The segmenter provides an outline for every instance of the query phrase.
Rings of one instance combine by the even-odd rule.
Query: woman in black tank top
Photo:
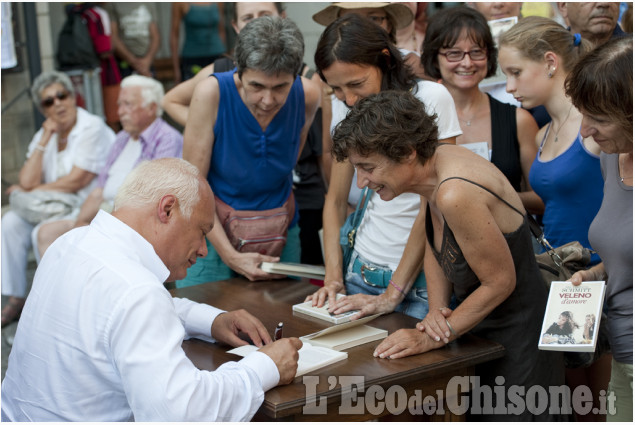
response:
[[[427,237],[424,260],[429,295],[430,313],[413,329],[402,329],[389,336],[376,349],[375,356],[382,358],[399,358],[445,347],[463,334],[470,333],[498,342],[505,347],[505,357],[476,367],[481,385],[506,387],[506,402],[513,385],[526,390],[535,385],[547,389],[564,383],[564,367],[561,353],[538,351],[538,341],[547,295],[533,252],[530,232],[519,196],[504,175],[488,161],[461,147],[437,144],[437,131],[433,118],[427,115],[417,99],[409,93],[387,91],[360,101],[336,129],[333,139],[333,154],[338,161],[349,160],[358,170],[358,186],[366,186],[376,191],[382,199],[387,201],[404,192],[413,192],[425,197]],[[509,411],[507,401],[502,409],[495,409],[490,420],[553,420],[548,410],[532,413],[527,410]],[[453,311],[449,307],[453,294],[459,304]],[[479,415],[479,420],[489,418]]]

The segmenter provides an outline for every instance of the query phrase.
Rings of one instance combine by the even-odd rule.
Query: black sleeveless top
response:
[[[539,337],[548,294],[535,259],[528,222],[524,214],[495,193],[480,184],[461,177],[452,177],[441,182],[439,186],[449,179],[458,179],[482,188],[507,205],[523,217],[523,223],[514,231],[504,235],[513,259],[516,272],[516,285],[513,293],[475,327],[470,332],[478,336],[498,342],[505,347],[506,352],[503,358],[477,366],[476,373],[480,378],[480,385],[496,386],[495,377],[500,376],[505,378],[504,385],[507,389],[512,385],[524,386],[526,391],[533,385],[540,385],[546,389],[551,385],[564,385],[564,364],[561,352],[538,351]],[[465,259],[451,229],[445,223],[443,227],[442,242],[440,253],[434,247],[434,234],[429,205],[426,212],[426,234],[433,253],[447,278],[452,284],[454,294],[460,305],[481,283]],[[543,415],[534,416],[526,409],[520,416],[512,415],[493,415],[490,420],[502,421],[537,420],[566,420],[566,418],[549,416],[547,408]],[[485,420],[486,416],[479,415],[477,420]]]
[[[492,148],[491,162],[503,173],[516,191],[519,192],[521,188],[521,181],[523,176],[520,158],[520,150],[517,132],[516,107],[512,105],[501,102],[488,95],[490,104]]]

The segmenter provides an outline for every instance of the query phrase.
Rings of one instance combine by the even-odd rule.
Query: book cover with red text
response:
[[[591,352],[595,351],[605,293],[605,281],[594,281],[584,282],[578,287],[569,282],[553,281],[551,286],[541,332],[541,338],[538,345],[539,349],[544,350]]]

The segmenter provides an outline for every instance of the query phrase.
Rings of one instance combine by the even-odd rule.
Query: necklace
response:
[[[631,176],[626,176],[622,177],[621,175],[622,169],[623,171],[625,164],[624,166],[626,156],[624,156],[620,155],[618,159],[618,172],[621,182],[623,183],[625,179],[630,179],[632,178],[632,174]],[[623,159],[624,157],[624,161]]]
[[[555,138],[554,142],[558,142],[558,134],[568,119],[571,113],[571,111],[573,107],[573,105],[571,105],[571,106],[566,117],[555,133]]]

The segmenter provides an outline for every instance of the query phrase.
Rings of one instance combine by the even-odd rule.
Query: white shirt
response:
[[[412,193],[404,193],[389,201],[383,201],[375,194],[371,197],[356,236],[355,249],[362,257],[371,262],[395,270],[401,258],[414,221],[420,209],[420,196]],[[441,84],[423,80],[419,82],[415,96],[424,103],[427,114],[437,113],[438,136],[440,140],[458,136],[462,134],[453,99],[447,89]],[[347,111],[346,104],[334,98],[332,128],[344,118]],[[353,177],[353,185],[356,185],[356,177]]]
[[[50,183],[55,181],[60,177],[67,175],[74,166],[93,173],[98,174],[104,166],[109,152],[115,139],[115,134],[105,123],[101,118],[88,112],[81,107],[77,107],[77,118],[76,123],[69,134],[66,148],[58,153],[58,134],[53,134],[43,153],[43,183]],[[35,135],[29,145],[27,158],[31,156],[42,137],[43,129],[40,129]],[[98,180],[94,178],[92,182],[76,193],[84,200]]]
[[[274,362],[265,354],[256,352],[237,362],[225,363],[214,372],[198,370],[186,356],[180,345],[188,337],[211,338],[211,323],[221,311],[210,306],[172,297],[162,284],[170,273],[148,242],[132,229],[111,215],[100,211],[91,225],[76,229],[60,237],[51,245],[39,266],[19,324],[2,388],[2,417],[14,421],[249,421],[263,401],[264,392],[279,383],[279,375]]]
[[[142,152],[142,147],[141,142],[137,139],[129,138],[125,146],[111,167],[103,189],[103,199],[111,204],[119,188],[127,176],[134,168]]]

